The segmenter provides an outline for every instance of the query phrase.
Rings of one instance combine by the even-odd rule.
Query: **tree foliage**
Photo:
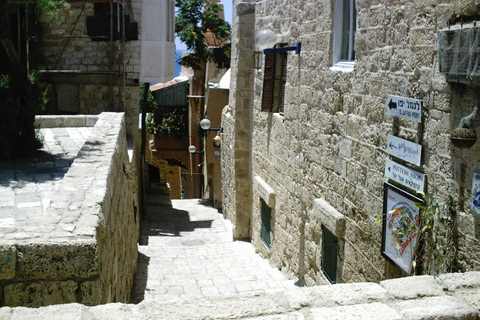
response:
[[[178,9],[175,22],[175,31],[180,40],[186,44],[188,50],[193,53],[178,60],[179,64],[186,67],[190,67],[196,70],[200,70],[203,62],[215,62],[218,68],[229,68],[230,64],[230,45],[231,27],[229,23],[218,17],[217,13],[222,9],[221,5],[215,2],[207,0],[176,0],[175,3]],[[214,48],[210,48],[206,39],[206,35],[208,31],[213,32],[215,43]]]

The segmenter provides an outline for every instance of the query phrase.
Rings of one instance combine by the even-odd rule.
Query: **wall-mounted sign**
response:
[[[384,186],[384,199],[382,241],[381,254],[395,265],[406,275],[410,275],[414,269],[412,265],[413,256],[418,236],[419,222],[419,210],[416,205],[422,203],[421,199],[398,188],[386,183]]]
[[[418,144],[390,135],[388,137],[387,149],[385,150],[390,154],[396,157],[404,160],[414,164],[420,167],[421,161],[422,146]]]
[[[472,183],[472,191],[471,208],[472,212],[480,215],[480,172],[473,172]]]
[[[386,177],[407,187],[418,192],[420,191],[423,192],[425,184],[425,174],[417,171],[410,168],[397,163],[389,159],[386,159],[385,164],[385,177]]]
[[[392,116],[406,119],[418,122],[422,122],[422,111],[423,101],[421,100],[407,98],[398,96],[388,95],[386,105],[387,113]]]

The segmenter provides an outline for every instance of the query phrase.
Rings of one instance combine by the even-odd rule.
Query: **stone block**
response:
[[[392,320],[399,320],[403,319],[399,313],[385,304],[377,303],[373,303],[369,304],[365,304],[346,306],[331,308],[312,308],[310,311],[313,319],[320,320],[324,319],[333,320],[383,320],[387,319]]]
[[[311,307],[315,307],[319,308],[341,306],[362,304],[366,304],[376,302],[382,302],[392,298],[386,291],[377,284],[373,283],[353,283],[351,284],[338,284],[334,285],[318,286],[310,288],[304,288],[304,293],[308,298],[308,305]]]
[[[5,320],[10,320],[13,313],[14,309],[9,307],[0,307],[0,319]]]
[[[34,308],[42,306],[42,287],[41,283],[37,282],[31,283],[17,283],[11,284],[4,286],[4,301],[5,305],[12,306],[19,306],[30,307]]]
[[[445,295],[443,289],[435,280],[432,276],[414,276],[416,277],[411,277],[388,280],[380,282],[380,285],[386,290],[394,297],[397,299],[405,300],[414,299],[422,297],[440,296]]]
[[[439,285],[443,287],[444,290],[451,292],[456,291],[462,289],[480,288],[480,272],[467,272],[465,273],[455,273],[443,274],[438,277],[437,281]]]
[[[96,305],[102,302],[102,298],[103,294],[101,285],[100,280],[88,280],[90,281],[85,281],[81,283],[80,287],[81,291],[81,300],[84,305],[88,305],[91,306]]]
[[[93,240],[92,242],[62,243],[37,244],[33,243],[27,244],[22,244],[17,246],[18,255],[17,256],[17,276],[24,280],[53,279],[90,278],[98,275],[99,269],[97,255],[97,245]]]
[[[311,219],[313,220],[317,219],[323,224],[336,236],[341,238],[345,236],[346,222],[346,218],[337,210],[326,201],[322,199],[315,199],[314,204],[312,210],[312,215]]]
[[[464,301],[454,297],[448,296],[442,296],[438,297],[430,297],[422,299],[403,301],[395,303],[392,307],[396,309],[405,319],[417,320],[438,319],[455,319],[472,320],[477,319],[477,310],[475,309]]]
[[[133,314],[131,306],[118,303],[113,304],[109,304],[101,305],[90,308],[84,308],[82,315],[82,319],[95,320],[111,319],[122,320],[127,320],[135,318]]]
[[[76,291],[79,285],[74,281],[70,280],[68,281],[48,281],[43,283],[42,301],[42,305],[48,305],[70,303],[77,301],[76,295]]]
[[[85,308],[84,306],[76,303],[69,304],[50,306],[39,308],[17,308],[13,309],[10,320],[75,320],[83,320],[88,318],[82,317],[82,312]],[[5,319],[0,316],[0,319]]]
[[[0,280],[11,279],[15,277],[16,257],[16,246],[0,246]]]

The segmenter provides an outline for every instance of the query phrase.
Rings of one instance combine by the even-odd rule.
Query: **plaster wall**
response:
[[[298,276],[308,285],[325,282],[321,269],[321,222],[318,215],[313,213],[316,199],[322,199],[345,219],[341,282],[377,281],[401,275],[380,254],[382,227],[374,218],[382,212],[385,159],[390,157],[386,151],[388,135],[393,134],[422,144],[424,152],[420,169],[427,174],[426,192],[444,211],[451,195],[457,203],[458,247],[459,269],[465,271],[478,269],[480,243],[476,234],[477,220],[469,209],[473,171],[480,168],[478,143],[470,149],[457,149],[450,144],[449,135],[461,118],[471,112],[476,102],[478,87],[445,81],[445,75],[438,71],[436,33],[445,27],[452,16],[472,13],[471,3],[450,1],[440,3],[424,1],[385,2],[356,0],[358,27],[355,38],[356,66],[348,73],[332,69],[332,55],[333,1],[265,1],[234,1],[233,45],[237,49],[253,40],[255,33],[265,28],[276,31],[277,41],[292,45],[297,41],[302,41],[302,55],[288,54],[284,115],[260,112],[264,73],[240,65],[243,57],[233,54],[230,104],[227,110],[236,126],[251,124],[254,132],[248,138],[235,130],[234,146],[252,144],[246,151],[252,156],[250,173],[263,179],[276,195],[272,216],[272,250],[267,250],[260,240],[260,193],[249,178],[243,178],[226,166],[240,160],[239,149],[223,149],[223,181],[236,180],[236,186],[224,181],[224,191],[233,185],[234,191],[227,190],[223,203],[228,218],[234,221],[245,212],[234,211],[234,193],[253,190],[250,212],[251,238],[256,248],[274,264],[284,271]],[[424,100],[423,128],[416,123],[405,120],[395,120],[385,112],[387,94]],[[235,12],[247,5],[254,6],[252,22],[256,32],[243,38],[240,31],[247,27],[235,18]],[[238,97],[254,75],[252,117],[242,114],[243,104]],[[225,119],[223,126],[228,133],[234,130]],[[478,121],[473,125],[478,130]]]

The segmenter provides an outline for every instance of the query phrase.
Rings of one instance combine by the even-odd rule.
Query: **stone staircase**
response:
[[[146,201],[145,206],[171,206],[172,204],[170,197],[170,188],[168,184],[164,183],[148,183],[146,190]]]
[[[143,301],[138,304],[111,304],[89,307],[78,304],[57,305],[38,308],[0,308],[0,320],[75,319],[103,319],[128,320],[133,319],[204,320],[209,319],[292,320],[327,319],[344,320],[382,320],[413,319],[417,320],[444,319],[478,319],[480,303],[480,272],[469,272],[464,274],[447,274],[436,278],[429,276],[418,276],[384,281],[379,284],[371,283],[341,284],[305,288],[295,287],[288,290],[254,294],[216,296],[178,297],[160,301]]]

